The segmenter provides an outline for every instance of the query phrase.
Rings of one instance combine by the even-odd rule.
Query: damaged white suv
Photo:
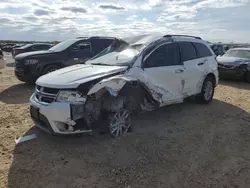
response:
[[[30,109],[31,116],[37,126],[44,130],[53,134],[76,134],[90,132],[93,130],[103,130],[108,132],[113,136],[117,137],[125,133],[131,129],[131,114],[135,112],[150,111],[166,105],[183,102],[184,99],[193,96],[200,103],[208,103],[213,99],[214,89],[218,83],[218,75],[217,64],[214,53],[206,42],[197,37],[181,35],[168,35],[162,36],[148,35],[144,35],[122,40],[116,40],[113,44],[93,58],[85,63],[68,67],[52,72],[41,77],[36,82],[36,87],[35,92],[30,99],[31,104]]]

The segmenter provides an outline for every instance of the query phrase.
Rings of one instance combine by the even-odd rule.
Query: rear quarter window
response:
[[[187,61],[198,58],[196,50],[194,46],[191,42],[180,42],[180,47],[182,59],[183,63],[185,61]]]
[[[196,49],[198,56],[198,57],[202,58],[203,57],[207,57],[212,56],[212,54],[210,50],[209,50],[207,46],[201,43],[193,43]]]

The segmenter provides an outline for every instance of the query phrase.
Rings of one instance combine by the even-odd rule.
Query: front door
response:
[[[70,63],[71,65],[76,64],[83,64],[89,59],[94,56],[93,55],[91,44],[88,42],[83,42],[72,46],[70,49]]]
[[[184,67],[181,63],[179,45],[178,43],[171,43],[167,44],[164,44],[158,47],[145,57],[143,63],[142,67],[143,67],[146,80],[147,84],[150,88],[152,92],[155,92],[160,95],[161,99],[161,106],[169,104],[178,103],[183,101],[183,85],[184,79],[183,75],[184,71]]]

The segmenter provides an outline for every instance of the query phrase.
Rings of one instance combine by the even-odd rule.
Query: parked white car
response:
[[[131,38],[120,45],[112,45],[88,61],[83,65],[76,65],[64,68],[45,75],[39,78],[36,82],[36,87],[35,92],[30,99],[31,105],[30,110],[31,116],[37,126],[44,130],[53,134],[75,134],[89,132],[96,128],[100,128],[107,131],[113,136],[117,137],[125,133],[131,129],[131,114],[135,112],[148,111],[154,110],[163,106],[181,102],[188,97],[194,96],[199,103],[208,103],[212,100],[214,93],[214,89],[218,83],[218,73],[215,55],[207,42],[202,40],[198,37],[178,35],[154,36],[156,35],[145,35]],[[94,123],[101,121],[101,123]]]

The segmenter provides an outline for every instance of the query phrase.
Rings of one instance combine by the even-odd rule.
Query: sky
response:
[[[34,40],[45,41],[64,40],[81,36],[104,36],[125,37],[147,33],[178,34],[185,34],[199,36],[206,40],[213,42],[250,42],[250,0],[115,0],[38,0],[0,0],[0,40]]]

